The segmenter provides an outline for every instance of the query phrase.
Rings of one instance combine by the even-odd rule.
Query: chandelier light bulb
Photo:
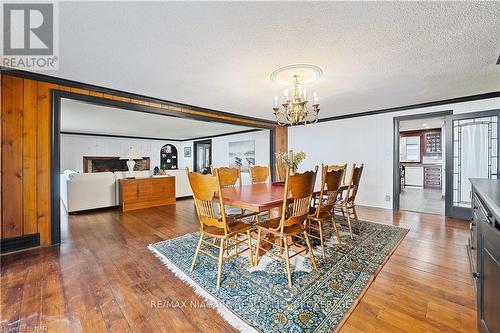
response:
[[[307,92],[305,88],[303,88],[298,75],[294,75],[294,81],[291,100],[289,96],[289,91],[287,88],[283,93],[286,99],[281,107],[278,104],[278,97],[275,96],[273,109],[278,125],[282,126],[291,125],[297,125],[301,124],[304,125],[317,122],[319,117],[319,111],[320,111],[317,94],[316,92],[313,93],[314,99],[314,103],[309,104],[307,100]]]

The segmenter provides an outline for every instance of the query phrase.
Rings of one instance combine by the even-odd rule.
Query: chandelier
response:
[[[285,99],[281,107],[278,104],[278,96],[275,96],[273,110],[277,122],[280,126],[316,123],[319,118],[319,100],[315,91],[313,94],[313,102],[310,108],[307,98],[307,93],[306,89],[302,89],[301,83],[299,75],[293,75],[294,85],[291,98],[290,99],[288,89],[284,91]]]

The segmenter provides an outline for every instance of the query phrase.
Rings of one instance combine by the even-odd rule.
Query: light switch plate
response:
[[[385,199],[388,203],[391,199],[391,196],[390,195],[386,195]]]

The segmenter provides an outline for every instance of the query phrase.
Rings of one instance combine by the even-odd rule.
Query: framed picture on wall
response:
[[[191,147],[184,147],[184,157],[191,157]]]
[[[255,140],[248,140],[244,141],[230,142],[229,145],[229,167],[239,167],[241,170],[241,172],[249,172],[249,165],[255,165]]]

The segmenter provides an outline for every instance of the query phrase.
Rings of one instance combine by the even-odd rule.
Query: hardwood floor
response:
[[[48,332],[234,332],[233,328],[212,309],[205,307],[202,299],[167,269],[145,248],[148,244],[197,230],[198,226],[192,200],[178,201],[176,206],[152,208],[124,213],[114,209],[71,216],[63,224],[63,245],[49,248],[36,249],[1,257],[1,332],[17,332],[34,328]],[[372,284],[342,328],[342,332],[476,332],[476,317],[471,278],[465,246],[468,234],[468,224],[462,221],[444,218],[440,216],[406,212],[394,213],[389,210],[360,207],[359,212],[362,219],[408,227],[410,231]]]

